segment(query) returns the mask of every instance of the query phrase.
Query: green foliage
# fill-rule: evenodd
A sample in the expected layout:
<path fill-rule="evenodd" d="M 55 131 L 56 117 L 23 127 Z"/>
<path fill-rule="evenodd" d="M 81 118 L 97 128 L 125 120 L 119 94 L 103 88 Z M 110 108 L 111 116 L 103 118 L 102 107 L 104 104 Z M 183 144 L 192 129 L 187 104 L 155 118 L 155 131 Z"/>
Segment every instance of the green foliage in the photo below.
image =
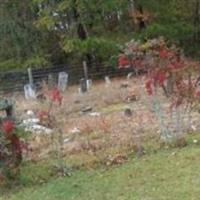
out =
<path fill-rule="evenodd" d="M 156 23 L 152 23 L 154 24 L 150 24 L 144 31 L 140 33 L 139 37 L 143 39 L 146 38 L 152 38 L 156 37 L 163 36 L 171 41 L 176 43 L 182 41 L 183 41 L 187 38 L 191 38 L 193 33 L 193 28 L 190 24 L 182 23 L 165 24 L 165 26 L 161 25 L 163 24 Z"/>
<path fill-rule="evenodd" d="M 119 51 L 119 45 L 116 44 L 116 42 L 102 38 L 91 37 L 83 41 L 79 39 L 75 39 L 69 40 L 70 39 L 65 39 L 63 43 L 63 49 L 64 49 L 66 53 L 71 53 L 81 57 L 86 54 L 89 53 L 94 55 L 100 59 L 109 62 L 111 58 L 112 59 L 113 56 L 117 56 Z"/>
<path fill-rule="evenodd" d="M 49 64 L 65 64 L 69 58 L 73 54 L 72 60 L 76 57 L 80 62 L 86 53 L 92 53 L 97 60 L 103 62 L 111 62 L 107 60 L 113 54 L 112 60 L 117 57 L 115 53 L 118 48 L 114 48 L 120 44 L 121 39 L 128 41 L 131 35 L 142 39 L 156 37 L 162 35 L 171 41 L 178 43 L 184 47 L 188 54 L 198 56 L 200 47 L 199 43 L 200 33 L 200 18 L 198 10 L 200 6 L 197 0 L 193 0 L 189 1 L 185 0 L 159 0 L 134 0 L 135 10 L 140 4 L 144 10 L 150 13 L 150 19 L 146 25 L 146 29 L 138 32 L 135 24 L 133 18 L 129 15 L 133 5 L 130 0 L 61 0 L 57 1 L 53 0 L 23 0 L 21 1 L 15 0 L 1 2 L 0 13 L 0 67 L 4 69 L 20 68 L 30 66 L 45 66 Z M 87 34 L 87 40 L 83 42 L 77 32 L 79 24 L 83 26 Z M 114 38 L 119 38 L 119 40 L 111 40 Z"/>

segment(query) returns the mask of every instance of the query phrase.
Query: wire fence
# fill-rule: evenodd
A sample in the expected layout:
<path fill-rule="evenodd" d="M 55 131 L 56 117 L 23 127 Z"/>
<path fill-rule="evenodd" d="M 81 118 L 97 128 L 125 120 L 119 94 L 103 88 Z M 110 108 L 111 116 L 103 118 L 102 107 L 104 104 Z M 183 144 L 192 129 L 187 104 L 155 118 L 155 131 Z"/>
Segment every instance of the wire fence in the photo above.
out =
<path fill-rule="evenodd" d="M 58 80 L 58 74 L 61 72 L 65 72 L 67 73 L 69 77 L 68 81 L 68 85 L 78 84 L 81 78 L 84 78 L 84 71 L 83 66 L 79 65 L 68 66 L 66 65 L 58 65 L 60 66 L 56 66 L 47 68 L 40 68 L 32 69 L 32 72 L 33 82 L 36 87 L 36 88 L 40 87 L 43 82 L 48 80 L 50 76 L 56 83 Z M 12 71 L 0 72 L 0 93 L 2 94 L 6 93 L 19 92 L 24 90 L 24 85 L 28 84 L 29 82 L 29 78 L 28 71 L 26 70 L 14 70 Z M 102 79 L 106 76 L 113 77 L 124 76 L 128 74 L 129 73 L 133 72 L 133 69 L 118 69 L 117 67 L 113 67 L 102 65 L 97 65 L 97 64 L 90 68 L 88 70 L 88 78 L 94 80 Z"/>

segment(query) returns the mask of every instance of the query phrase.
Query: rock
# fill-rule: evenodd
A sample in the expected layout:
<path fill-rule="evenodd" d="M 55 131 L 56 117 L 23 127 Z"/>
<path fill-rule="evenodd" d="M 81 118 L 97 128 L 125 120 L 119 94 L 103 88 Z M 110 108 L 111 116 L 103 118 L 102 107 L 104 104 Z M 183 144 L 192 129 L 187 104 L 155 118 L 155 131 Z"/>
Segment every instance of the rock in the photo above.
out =
<path fill-rule="evenodd" d="M 77 127 L 73 128 L 71 131 L 70 129 L 70 133 L 77 134 L 75 133 L 80 133 L 81 132 L 80 129 L 79 129 Z"/>
<path fill-rule="evenodd" d="M 199 143 L 198 142 L 198 140 L 194 139 L 193 142 L 195 144 Z"/>
<path fill-rule="evenodd" d="M 34 116 L 34 112 L 31 110 L 29 110 L 25 113 L 29 116 Z"/>
<path fill-rule="evenodd" d="M 196 126 L 192 125 L 191 127 L 192 131 L 196 131 L 197 130 Z"/>
<path fill-rule="evenodd" d="M 84 107 L 81 111 L 84 113 L 91 112 L 92 111 L 92 107 L 91 106 L 88 106 Z"/>
<path fill-rule="evenodd" d="M 131 109 L 129 108 L 125 108 L 124 113 L 125 116 L 128 117 L 132 117 L 133 114 Z"/>
<path fill-rule="evenodd" d="M 132 72 L 127 75 L 127 80 L 129 80 L 133 77 L 134 73 Z"/>
<path fill-rule="evenodd" d="M 38 123 L 41 121 L 37 118 L 30 118 L 32 119 L 27 119 L 23 120 L 23 124 L 21 125 L 29 125 Z"/>
<path fill-rule="evenodd" d="M 25 131 L 33 133 L 36 133 L 43 134 L 41 133 L 46 134 L 51 134 L 52 132 L 52 130 L 43 126 L 36 124 L 35 124 L 31 126 L 27 126 L 25 129 Z"/>
<path fill-rule="evenodd" d="M 127 83 L 122 83 L 120 86 L 120 88 L 128 88 L 129 86 L 129 84 Z"/>
<path fill-rule="evenodd" d="M 75 100 L 74 103 L 76 104 L 80 104 L 82 102 L 79 100 Z"/>
<path fill-rule="evenodd" d="M 99 117 L 101 114 L 97 112 L 92 112 L 94 113 L 90 113 L 89 115 L 95 117 Z"/>
<path fill-rule="evenodd" d="M 72 140 L 69 138 L 65 138 L 67 139 L 64 139 L 63 143 L 68 143 Z"/>
<path fill-rule="evenodd" d="M 126 97 L 126 100 L 128 103 L 137 101 L 138 99 L 137 95 L 133 94 L 129 95 Z"/>

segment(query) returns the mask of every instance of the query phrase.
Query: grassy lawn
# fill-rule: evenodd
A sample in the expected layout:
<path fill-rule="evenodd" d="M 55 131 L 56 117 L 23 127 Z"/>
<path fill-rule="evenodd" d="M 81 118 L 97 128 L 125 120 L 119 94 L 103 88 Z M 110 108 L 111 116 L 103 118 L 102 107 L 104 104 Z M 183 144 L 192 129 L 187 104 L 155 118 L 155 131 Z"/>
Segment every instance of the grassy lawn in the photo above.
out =
<path fill-rule="evenodd" d="M 38 186 L 25 187 L 18 192 L 14 192 L 8 196 L 0 197 L 1 200 L 73 200 L 145 200 L 198 200 L 200 196 L 200 148 L 196 145 L 189 145 L 188 147 L 181 149 L 177 149 L 163 150 L 151 155 L 147 155 L 139 159 L 131 158 L 128 162 L 121 166 L 117 167 L 113 167 L 107 170 L 101 168 L 96 170 L 82 171 L 75 172 L 71 177 L 53 179 L 42 185 Z"/>

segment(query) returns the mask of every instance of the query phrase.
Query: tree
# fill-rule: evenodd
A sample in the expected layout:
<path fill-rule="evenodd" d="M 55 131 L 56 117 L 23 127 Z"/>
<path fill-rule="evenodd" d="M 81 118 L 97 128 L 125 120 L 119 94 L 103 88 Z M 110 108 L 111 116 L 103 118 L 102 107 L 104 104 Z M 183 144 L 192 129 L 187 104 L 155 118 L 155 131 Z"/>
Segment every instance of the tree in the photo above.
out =
<path fill-rule="evenodd" d="M 5 69 L 7 67 L 17 67 L 22 66 L 27 64 L 25 63 L 33 59 L 40 64 L 45 61 L 40 50 L 39 45 L 38 36 L 38 32 L 32 25 L 34 18 L 34 9 L 28 0 L 19 1 L 15 0 L 7 1 L 1 3 L 0 12 L 0 42 L 1 46 L 0 51 L 0 64 L 1 68 Z"/>
<path fill-rule="evenodd" d="M 36 4 L 40 7 L 39 13 L 39 17 L 36 23 L 39 28 L 45 28 L 52 32 L 56 33 L 59 38 L 61 46 L 67 54 L 76 55 L 76 58 L 79 57 L 79 60 L 87 60 L 89 64 L 93 61 L 107 61 L 112 55 L 116 55 L 118 47 L 116 42 L 112 41 L 108 36 L 110 31 L 107 27 L 109 26 L 112 27 L 114 22 L 118 23 L 113 27 L 120 25 L 121 16 L 123 15 L 123 10 L 127 9 L 128 0 L 115 0 L 109 1 L 103 0 L 99 1 L 95 0 L 89 1 L 85 0 L 63 0 L 57 1 L 35 0 Z"/>

